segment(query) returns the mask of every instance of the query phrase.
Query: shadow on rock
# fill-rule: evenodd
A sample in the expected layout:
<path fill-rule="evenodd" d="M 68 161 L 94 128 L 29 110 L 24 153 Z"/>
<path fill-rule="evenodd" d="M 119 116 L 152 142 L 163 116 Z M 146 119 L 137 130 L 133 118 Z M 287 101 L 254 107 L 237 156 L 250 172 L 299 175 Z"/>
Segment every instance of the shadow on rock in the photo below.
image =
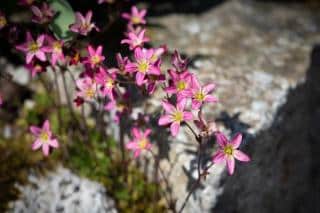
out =
<path fill-rule="evenodd" d="M 320 117 L 320 45 L 316 45 L 313 50 L 311 57 L 311 63 L 307 72 L 306 81 L 288 93 L 287 102 L 279 109 L 271 126 L 257 134 L 252 143 L 245 147 L 247 153 L 251 154 L 253 161 L 244 167 L 239 166 L 235 175 L 227 178 L 223 184 L 225 186 L 223 194 L 219 198 L 218 203 L 212 212 L 229 213 L 236 213 L 240 212 L 253 213 L 266 213 L 271 212 L 276 213 L 291 212 L 295 213 L 310 212 L 320 212 L 320 165 L 320 127 L 319 123 Z"/>

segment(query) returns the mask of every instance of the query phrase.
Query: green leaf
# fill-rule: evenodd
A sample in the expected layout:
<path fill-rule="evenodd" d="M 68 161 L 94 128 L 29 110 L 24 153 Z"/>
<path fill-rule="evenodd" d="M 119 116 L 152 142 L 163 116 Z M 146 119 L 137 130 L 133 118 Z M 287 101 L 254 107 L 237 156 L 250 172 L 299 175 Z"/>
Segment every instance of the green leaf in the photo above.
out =
<path fill-rule="evenodd" d="M 50 24 L 50 28 L 59 39 L 62 39 L 66 41 L 71 39 L 74 35 L 74 33 L 69 30 L 69 26 L 74 23 L 75 19 L 75 14 L 72 8 L 69 3 L 65 0 L 50 0 L 49 3 L 52 8 L 57 14 L 56 16 Z"/>

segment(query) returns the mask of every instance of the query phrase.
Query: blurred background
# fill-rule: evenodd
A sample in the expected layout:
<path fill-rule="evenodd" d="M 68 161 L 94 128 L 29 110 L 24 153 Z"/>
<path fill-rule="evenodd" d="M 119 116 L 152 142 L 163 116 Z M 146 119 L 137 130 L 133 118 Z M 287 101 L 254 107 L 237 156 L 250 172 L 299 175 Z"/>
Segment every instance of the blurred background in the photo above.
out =
<path fill-rule="evenodd" d="M 150 45 L 154 47 L 166 44 L 170 53 L 177 49 L 185 57 L 190 59 L 190 70 L 198 75 L 201 82 L 215 82 L 218 86 L 216 93 L 221 103 L 204 111 L 209 120 L 215 120 L 229 136 L 241 131 L 245 136 L 245 143 L 241 148 L 252 157 L 252 163 L 238 166 L 235 175 L 231 177 L 226 174 L 223 166 L 214 166 L 206 181 L 194 192 L 184 212 L 255 213 L 320 213 L 320 11 L 320 0 L 172 0 L 124 1 L 116 0 L 109 4 L 98 4 L 93 0 L 68 0 L 72 9 L 84 13 L 90 9 L 94 12 L 93 20 L 102 31 L 93 33 L 82 41 L 84 48 L 86 44 L 103 45 L 107 66 L 116 65 L 115 53 L 129 54 L 128 48 L 120 45 L 126 29 L 126 22 L 119 16 L 123 11 L 129 12 L 132 5 L 147 9 L 147 34 L 151 40 Z M 0 212 L 169 212 L 158 185 L 148 178 L 152 172 L 146 165 L 154 165 L 146 159 L 129 167 L 129 176 L 125 175 L 116 156 L 111 161 L 102 141 L 106 141 L 112 148 L 117 142 L 113 137 L 106 138 L 96 132 L 93 123 L 90 129 L 90 145 L 83 145 L 81 137 L 74 132 L 78 130 L 66 108 L 63 112 L 63 123 L 59 123 L 50 92 L 51 87 L 46 87 L 44 78 L 32 78 L 24 66 L 24 59 L 13 46 L 25 42 L 25 31 L 31 28 L 36 32 L 40 30 L 31 21 L 31 11 L 12 0 L 0 0 L 0 10 L 6 15 L 9 25 L 0 30 L 0 92 L 4 102 L 0 109 Z M 173 203 L 180 205 L 191 186 L 195 164 L 195 148 L 187 132 L 183 132 L 175 139 L 164 139 L 165 145 L 158 143 L 161 156 L 160 163 L 168 174 L 171 187 L 168 191 L 174 196 Z M 40 123 L 46 116 L 50 118 L 54 130 L 62 129 L 61 137 L 68 142 L 48 159 L 30 149 L 32 138 L 28 131 L 28 125 Z M 155 94 L 155 102 L 161 99 Z M 70 93 L 75 89 L 70 85 Z"/>

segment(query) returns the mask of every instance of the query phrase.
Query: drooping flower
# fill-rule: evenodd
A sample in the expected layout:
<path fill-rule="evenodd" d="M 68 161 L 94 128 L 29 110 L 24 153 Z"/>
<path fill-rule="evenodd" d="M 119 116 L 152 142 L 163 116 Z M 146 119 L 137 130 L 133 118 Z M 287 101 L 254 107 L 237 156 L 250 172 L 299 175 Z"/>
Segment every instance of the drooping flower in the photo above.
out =
<path fill-rule="evenodd" d="M 16 50 L 17 49 L 25 53 L 26 53 L 26 63 L 29 64 L 32 60 L 35 57 L 39 59 L 41 61 L 46 61 L 46 57 L 45 52 L 49 52 L 49 49 L 43 45 L 45 37 L 45 35 L 40 35 L 36 40 L 36 42 L 33 38 L 30 32 L 27 32 L 26 38 L 26 42 L 24 44 L 18 45 L 16 46 Z"/>
<path fill-rule="evenodd" d="M 144 29 L 137 33 L 137 34 L 133 32 L 129 32 L 127 35 L 127 39 L 123 39 L 121 42 L 121 44 L 127 44 L 129 45 L 129 49 L 132 50 L 136 48 L 137 47 L 142 47 L 144 43 L 149 41 L 150 39 L 147 37 L 145 37 L 145 29 Z"/>
<path fill-rule="evenodd" d="M 86 76 L 77 80 L 76 79 L 76 84 L 79 90 L 77 93 L 77 96 L 89 101 L 93 99 L 96 95 L 97 86 L 95 81 L 91 78 L 87 76 Z"/>
<path fill-rule="evenodd" d="M 147 129 L 144 132 L 134 127 L 132 130 L 132 132 L 133 140 L 129 142 L 126 144 L 126 148 L 133 151 L 134 152 L 134 156 L 135 158 L 139 157 L 139 156 L 143 150 L 149 150 L 151 147 L 152 146 L 148 137 L 150 135 L 151 131 L 151 129 Z"/>
<path fill-rule="evenodd" d="M 47 23 L 51 21 L 55 14 L 55 12 L 53 10 L 47 3 L 43 2 L 40 8 L 34 5 L 31 6 L 31 10 L 33 14 L 32 21 L 36 23 L 42 24 Z"/>
<path fill-rule="evenodd" d="M 145 80 L 146 75 L 150 74 L 151 75 L 160 75 L 161 73 L 159 67 L 158 67 L 154 65 L 156 64 L 152 63 L 153 49 L 142 49 L 138 47 L 138 48 L 135 49 L 134 54 L 136 61 L 137 62 L 129 62 L 126 66 L 126 70 L 129 72 L 136 72 L 136 82 L 138 86 L 140 86 L 144 83 L 146 83 L 146 78 Z"/>
<path fill-rule="evenodd" d="M 127 13 L 122 13 L 122 17 L 125 19 L 129 20 L 129 24 L 135 25 L 142 24 L 146 24 L 146 20 L 144 18 L 146 14 L 147 11 L 144 9 L 143 8 L 140 12 L 136 6 L 132 6 L 131 10 L 131 14 Z"/>
<path fill-rule="evenodd" d="M 171 78 L 171 85 L 166 88 L 165 87 L 165 92 L 167 92 L 169 94 L 176 94 L 178 99 L 179 100 L 180 100 L 186 96 L 181 95 L 186 91 L 190 91 L 189 90 L 192 85 L 192 74 L 188 71 L 180 72 L 180 73 L 173 70 L 169 70 L 169 74 Z"/>
<path fill-rule="evenodd" d="M 192 99 L 192 109 L 194 109 L 195 110 L 200 108 L 203 103 L 214 103 L 218 102 L 218 99 L 212 95 L 209 94 L 214 90 L 215 86 L 216 85 L 212 83 L 208 84 L 207 85 L 202 87 L 199 82 L 198 79 L 194 76 L 192 76 L 192 85 L 191 89 L 183 91 L 182 94 L 183 97 L 191 97 Z"/>
<path fill-rule="evenodd" d="M 129 60 L 128 57 L 121 57 L 123 56 L 119 53 L 116 54 L 117 68 L 111 68 L 110 71 L 115 73 L 124 74 L 127 72 L 125 68 Z"/>
<path fill-rule="evenodd" d="M 7 20 L 4 13 L 0 11 L 0 30 L 6 26 L 7 24 Z"/>
<path fill-rule="evenodd" d="M 39 63 L 35 62 L 31 62 L 31 63 L 25 65 L 26 69 L 30 71 L 32 77 L 34 77 L 39 73 L 44 72 L 45 70 L 44 66 Z"/>
<path fill-rule="evenodd" d="M 236 159 L 243 162 L 249 162 L 251 158 L 238 149 L 242 141 L 242 134 L 238 133 L 231 141 L 228 141 L 228 140 L 224 134 L 220 132 L 218 132 L 214 135 L 216 135 L 216 139 L 218 144 L 219 144 L 219 149 L 214 155 L 211 160 L 215 163 L 219 163 L 223 161 L 225 161 L 227 165 L 229 175 L 231 175 L 234 173 L 235 165 L 235 159 Z"/>
<path fill-rule="evenodd" d="M 214 121 L 208 122 L 205 120 L 201 110 L 199 110 L 198 115 L 198 120 L 194 120 L 194 124 L 196 125 L 200 132 L 200 135 L 204 138 L 211 136 L 214 133 L 218 131 L 216 123 Z"/>
<path fill-rule="evenodd" d="M 171 124 L 170 126 L 171 134 L 175 137 L 178 133 L 180 128 L 180 124 L 183 122 L 189 121 L 193 119 L 193 116 L 191 112 L 188 112 L 184 110 L 186 105 L 186 99 L 183 99 L 178 102 L 177 103 L 176 107 L 169 103 L 170 102 L 164 101 L 163 100 L 162 105 L 167 114 L 161 116 L 158 122 L 160 126 Z"/>
<path fill-rule="evenodd" d="M 74 32 L 78 33 L 85 36 L 94 29 L 96 29 L 98 32 L 99 30 L 95 25 L 95 24 L 91 22 L 92 16 L 92 10 L 88 11 L 85 17 L 79 12 L 76 12 L 75 14 L 76 18 L 75 23 L 70 26 L 70 30 Z"/>
<path fill-rule="evenodd" d="M 48 156 L 49 155 L 50 147 L 54 148 L 58 148 L 59 146 L 58 140 L 55 138 L 54 138 L 50 128 L 50 124 L 48 120 L 46 120 L 41 128 L 40 128 L 36 126 L 31 126 L 30 129 L 31 133 L 36 137 L 36 139 L 32 145 L 32 150 L 36 150 L 42 147 L 43 154 L 46 156 Z"/>
<path fill-rule="evenodd" d="M 101 45 L 97 47 L 96 51 L 90 44 L 87 49 L 89 54 L 83 62 L 85 64 L 87 64 L 91 66 L 91 68 L 93 68 L 97 66 L 102 63 L 105 58 L 102 54 L 103 48 Z"/>
<path fill-rule="evenodd" d="M 116 75 L 116 73 L 112 72 L 108 72 L 107 70 L 102 67 L 100 67 L 98 72 L 95 77 L 97 84 L 101 85 L 101 89 L 100 92 L 103 97 L 107 96 L 112 100 L 114 100 L 114 95 L 115 91 L 114 90 Z"/>
<path fill-rule="evenodd" d="M 62 40 L 56 40 L 50 36 L 48 36 L 46 37 L 48 44 L 48 50 L 51 54 L 51 64 L 54 65 L 58 62 L 56 61 L 63 61 L 65 59 L 63 51 L 63 47 L 64 43 Z"/>
<path fill-rule="evenodd" d="M 174 67 L 176 70 L 177 71 L 182 72 L 186 70 L 187 69 L 188 61 L 187 59 L 182 59 L 182 58 L 178 51 L 176 50 L 175 50 L 173 55 L 172 56 L 171 62 Z"/>

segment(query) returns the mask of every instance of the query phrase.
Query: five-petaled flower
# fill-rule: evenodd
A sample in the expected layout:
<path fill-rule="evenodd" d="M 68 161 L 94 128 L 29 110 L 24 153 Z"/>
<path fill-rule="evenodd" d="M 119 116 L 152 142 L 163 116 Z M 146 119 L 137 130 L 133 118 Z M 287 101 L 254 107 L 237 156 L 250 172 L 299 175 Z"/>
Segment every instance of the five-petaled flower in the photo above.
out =
<path fill-rule="evenodd" d="M 183 92 L 189 90 L 192 84 L 192 74 L 188 71 L 181 72 L 177 72 L 173 70 L 169 70 L 169 74 L 171 78 L 172 82 L 172 84 L 164 90 L 169 94 L 176 94 L 179 101 L 180 100 L 185 97 L 181 95 L 184 93 Z"/>
<path fill-rule="evenodd" d="M 131 62 L 126 65 L 126 70 L 129 72 L 136 72 L 136 82 L 138 86 L 140 86 L 144 83 L 146 83 L 146 78 L 145 80 L 146 75 L 150 74 L 151 75 L 160 75 L 161 73 L 159 67 L 155 65 L 152 61 L 152 57 L 154 53 L 153 49 L 142 49 L 138 47 L 138 48 L 135 49 L 134 54 L 136 60 L 137 61 L 133 63 Z"/>
<path fill-rule="evenodd" d="M 228 172 L 231 176 L 234 172 L 235 166 L 235 159 L 240 160 L 238 161 L 248 162 L 250 161 L 250 157 L 249 157 L 241 151 L 239 150 L 238 149 L 242 141 L 242 134 L 238 133 L 231 141 L 228 141 L 228 140 L 224 134 L 220 132 L 216 132 L 218 133 L 215 133 L 217 142 L 218 143 L 220 147 L 218 151 L 216 152 L 212 158 L 213 163 L 219 163 L 223 161 L 226 161 Z"/>
<path fill-rule="evenodd" d="M 192 99 L 192 109 L 194 109 L 195 110 L 200 108 L 203 103 L 215 103 L 219 100 L 217 98 L 209 94 L 214 90 L 215 86 L 216 85 L 212 83 L 208 84 L 207 85 L 202 87 L 199 82 L 197 78 L 194 76 L 192 76 L 192 87 L 189 89 L 182 92 L 182 96 L 186 98 L 191 97 Z"/>
<path fill-rule="evenodd" d="M 114 92 L 115 94 L 114 88 L 115 84 L 116 74 L 115 72 L 110 72 L 105 69 L 102 67 L 100 67 L 99 71 L 96 75 L 95 77 L 97 84 L 101 85 L 101 89 L 100 92 L 103 97 L 107 96 L 110 98 L 108 99 L 114 100 Z"/>
<path fill-rule="evenodd" d="M 193 119 L 193 116 L 191 112 L 184 111 L 187 100 L 185 99 L 181 99 L 183 100 L 178 101 L 176 107 L 169 103 L 170 102 L 164 101 L 163 100 L 162 105 L 167 114 L 161 116 L 158 122 L 159 125 L 161 126 L 169 124 L 171 124 L 170 127 L 171 133 L 174 137 L 178 134 L 180 127 L 181 122 L 185 122 L 189 121 Z"/>
<path fill-rule="evenodd" d="M 75 23 L 70 26 L 70 30 L 74 32 L 78 33 L 85 36 L 90 32 L 93 30 L 91 29 L 97 29 L 95 30 L 99 31 L 95 24 L 91 22 L 92 16 L 92 11 L 88 11 L 85 17 L 79 12 L 76 12 L 75 17 L 76 15 L 76 18 Z"/>
<path fill-rule="evenodd" d="M 145 29 L 144 29 L 137 33 L 133 32 L 129 32 L 127 35 L 127 39 L 123 39 L 121 42 L 121 44 L 127 44 L 129 45 L 129 49 L 132 50 L 136 48 L 137 47 L 142 47 L 144 43 L 149 41 L 149 38 L 147 37 L 145 37 Z"/>
<path fill-rule="evenodd" d="M 89 101 L 95 98 L 96 94 L 97 86 L 95 80 L 87 76 L 83 77 L 85 78 L 81 78 L 77 80 L 76 79 L 76 84 L 79 90 L 77 93 L 77 96 Z"/>
<path fill-rule="evenodd" d="M 31 6 L 31 10 L 33 14 L 32 21 L 36 23 L 42 24 L 50 22 L 53 17 L 54 17 L 55 13 L 53 10 L 47 3 L 43 2 L 41 8 L 40 8 L 37 6 L 33 5 Z"/>
<path fill-rule="evenodd" d="M 41 61 L 45 61 L 46 59 L 46 57 L 45 52 L 49 52 L 49 50 L 47 47 L 43 46 L 45 37 L 45 35 L 40 35 L 35 41 L 33 38 L 30 32 L 27 32 L 26 38 L 26 42 L 20 45 L 17 45 L 16 48 L 21 51 L 25 53 L 26 53 L 26 63 L 29 64 L 32 60 L 35 57 L 39 59 Z"/>
<path fill-rule="evenodd" d="M 85 64 L 87 64 L 91 66 L 91 68 L 94 68 L 99 65 L 103 62 L 105 58 L 102 54 L 103 48 L 101 45 L 97 47 L 96 51 L 90 44 L 87 49 L 89 54 L 85 60 L 82 62 Z"/>
<path fill-rule="evenodd" d="M 135 25 L 142 24 L 146 24 L 146 20 L 144 18 L 146 14 L 147 11 L 144 9 L 143 8 L 140 12 L 136 6 L 132 6 L 131 10 L 131 14 L 127 13 L 123 13 L 122 16 L 125 19 L 129 20 L 129 24 Z"/>
<path fill-rule="evenodd" d="M 50 147 L 57 148 L 59 147 L 59 144 L 57 139 L 53 137 L 53 135 L 50 128 L 50 124 L 48 120 L 46 120 L 41 128 L 40 128 L 36 126 L 31 126 L 30 129 L 31 133 L 36 137 L 36 139 L 32 145 L 32 149 L 35 150 L 39 149 L 41 146 L 44 155 L 47 156 L 49 155 Z"/>
<path fill-rule="evenodd" d="M 48 50 L 51 54 L 51 64 L 54 65 L 58 62 L 56 61 L 63 61 L 65 57 L 64 56 L 63 49 L 63 45 L 64 45 L 63 41 L 57 40 L 56 40 L 50 36 L 48 36 L 46 37 L 49 47 L 48 45 Z"/>
<path fill-rule="evenodd" d="M 133 140 L 129 142 L 126 144 L 126 148 L 133 151 L 134 153 L 134 157 L 136 158 L 140 155 L 143 150 L 148 150 L 151 148 L 151 144 L 149 139 L 148 136 L 150 135 L 151 131 L 151 129 L 147 129 L 143 132 L 135 127 L 132 130 L 132 132 Z"/>

